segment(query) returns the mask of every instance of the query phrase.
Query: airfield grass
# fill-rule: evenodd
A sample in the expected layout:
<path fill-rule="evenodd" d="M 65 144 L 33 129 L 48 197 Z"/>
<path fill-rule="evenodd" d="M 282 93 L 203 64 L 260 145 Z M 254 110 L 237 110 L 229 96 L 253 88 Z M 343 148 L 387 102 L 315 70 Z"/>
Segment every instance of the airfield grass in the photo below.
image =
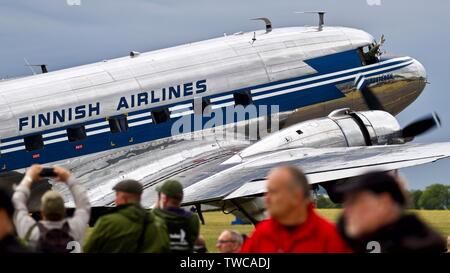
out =
<path fill-rule="evenodd" d="M 250 234 L 253 229 L 253 225 L 231 225 L 231 222 L 235 219 L 233 215 L 226 215 L 221 212 L 209 212 L 205 213 L 204 212 L 205 224 L 201 226 L 201 233 L 204 237 L 206 241 L 208 250 L 210 252 L 217 252 L 215 244 L 220 233 L 225 229 L 233 229 L 246 234 Z M 424 210 L 411 210 L 410 213 L 416 213 L 421 218 L 438 231 L 445 238 L 450 235 L 450 211 L 438 211 L 432 210 L 428 211 Z M 335 222 L 341 211 L 340 209 L 317 209 L 318 213 L 331 221 Z"/>

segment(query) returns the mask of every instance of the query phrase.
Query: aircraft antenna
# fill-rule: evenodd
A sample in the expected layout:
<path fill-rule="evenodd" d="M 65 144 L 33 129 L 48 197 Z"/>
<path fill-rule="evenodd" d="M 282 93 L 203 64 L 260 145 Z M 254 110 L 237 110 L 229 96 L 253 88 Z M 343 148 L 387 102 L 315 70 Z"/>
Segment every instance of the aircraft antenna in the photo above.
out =
<path fill-rule="evenodd" d="M 30 64 L 26 59 L 25 57 L 24 60 L 26 64 L 30 69 L 32 71 L 33 75 L 34 75 L 38 74 L 34 71 L 33 67 L 40 67 L 41 69 L 42 74 L 47 73 L 48 73 L 47 64 Z"/>
<path fill-rule="evenodd" d="M 253 45 L 253 44 L 256 40 L 256 31 L 255 33 L 254 31 L 252 40 L 251 44 Z"/>
<path fill-rule="evenodd" d="M 264 22 L 265 24 L 266 29 L 266 33 L 268 33 L 272 31 L 272 21 L 271 23 L 270 19 L 264 17 L 261 17 L 257 18 L 253 18 L 249 20 L 259 20 Z"/>
<path fill-rule="evenodd" d="M 319 16 L 319 23 L 318 30 L 321 31 L 322 31 L 324 23 L 324 17 L 326 12 L 324 11 L 299 11 L 301 12 L 296 12 L 294 13 L 301 14 L 318 14 Z"/>
<path fill-rule="evenodd" d="M 33 75 L 36 75 L 36 73 L 33 68 L 30 64 L 25 57 L 23 58 L 26 65 L 25 66 L 29 67 Z"/>

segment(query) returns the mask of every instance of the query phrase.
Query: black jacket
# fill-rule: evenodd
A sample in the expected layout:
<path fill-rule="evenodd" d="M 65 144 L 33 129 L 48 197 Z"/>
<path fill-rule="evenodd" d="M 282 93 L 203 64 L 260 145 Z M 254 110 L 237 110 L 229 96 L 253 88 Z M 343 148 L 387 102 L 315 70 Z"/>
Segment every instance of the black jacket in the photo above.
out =
<path fill-rule="evenodd" d="M 15 237 L 11 235 L 7 236 L 1 240 L 0 241 L 0 253 L 30 253 L 30 251 L 23 247 Z"/>
<path fill-rule="evenodd" d="M 375 232 L 363 238 L 355 239 L 349 238 L 345 230 L 344 217 L 340 218 L 337 224 L 338 231 L 350 247 L 356 252 L 365 253 L 374 249 L 370 246 L 369 242 L 374 241 L 379 243 L 381 253 L 394 253 L 417 252 L 441 253 L 446 251 L 446 244 L 443 238 L 414 215 L 405 214 L 395 222 L 382 228 Z"/>

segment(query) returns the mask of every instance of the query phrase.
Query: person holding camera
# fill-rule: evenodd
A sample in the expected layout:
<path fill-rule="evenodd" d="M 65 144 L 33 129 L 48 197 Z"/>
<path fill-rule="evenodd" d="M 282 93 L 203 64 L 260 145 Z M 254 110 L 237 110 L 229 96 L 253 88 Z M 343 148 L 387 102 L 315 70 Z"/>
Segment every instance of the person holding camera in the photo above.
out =
<path fill-rule="evenodd" d="M 32 165 L 26 172 L 25 176 L 16 188 L 12 198 L 15 207 L 14 220 L 18 236 L 27 244 L 30 249 L 40 252 L 52 253 L 65 252 L 81 252 L 81 247 L 88 224 L 90 216 L 90 212 L 91 206 L 85 190 L 71 175 L 69 171 L 63 168 L 56 166 L 52 168 L 45 168 L 40 165 Z M 74 200 L 76 208 L 72 217 L 66 217 L 66 209 L 64 204 L 64 200 L 60 193 L 52 190 L 46 192 L 41 199 L 41 211 L 42 221 L 35 221 L 30 215 L 27 206 L 27 202 L 30 196 L 30 190 L 33 183 L 46 177 L 51 177 L 55 180 L 66 184 L 69 188 Z"/>

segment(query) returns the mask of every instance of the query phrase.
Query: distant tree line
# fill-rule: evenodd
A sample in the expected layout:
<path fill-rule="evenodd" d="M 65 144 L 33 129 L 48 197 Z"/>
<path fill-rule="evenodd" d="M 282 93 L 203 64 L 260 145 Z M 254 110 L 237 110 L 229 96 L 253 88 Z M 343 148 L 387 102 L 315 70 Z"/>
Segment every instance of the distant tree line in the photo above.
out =
<path fill-rule="evenodd" d="M 412 209 L 437 210 L 446 210 L 450 209 L 450 185 L 437 184 L 433 184 L 422 190 L 415 190 L 409 191 L 410 197 L 410 203 L 409 208 Z M 326 194 L 318 194 L 316 200 L 316 208 L 341 208 L 343 205 L 333 203 Z"/>
<path fill-rule="evenodd" d="M 411 201 L 410 208 L 413 209 L 438 210 L 443 210 L 450 209 L 450 185 L 434 184 L 429 186 L 424 190 L 414 190 L 410 191 L 410 195 Z"/>

